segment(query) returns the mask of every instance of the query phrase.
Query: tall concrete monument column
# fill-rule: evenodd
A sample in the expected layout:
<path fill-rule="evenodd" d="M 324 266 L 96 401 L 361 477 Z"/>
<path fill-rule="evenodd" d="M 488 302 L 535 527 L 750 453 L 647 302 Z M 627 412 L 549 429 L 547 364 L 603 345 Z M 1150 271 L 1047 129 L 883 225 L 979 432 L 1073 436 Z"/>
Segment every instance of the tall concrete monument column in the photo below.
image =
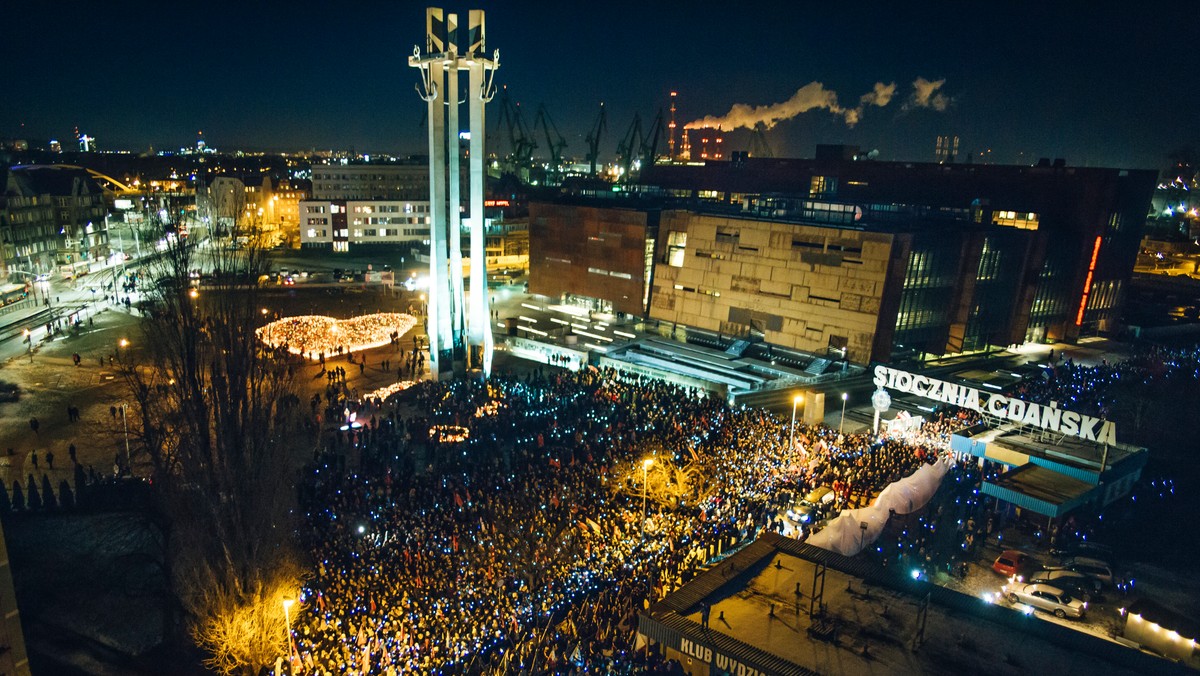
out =
<path fill-rule="evenodd" d="M 426 54 L 417 47 L 407 63 L 421 72 L 422 82 L 417 89 L 428 108 L 430 179 L 430 281 L 427 330 L 429 336 L 431 372 L 434 378 L 444 378 L 467 369 L 480 369 L 486 377 L 490 372 L 493 346 L 486 273 L 484 201 L 485 105 L 494 95 L 493 76 L 499 66 L 497 50 L 490 59 L 485 56 L 485 18 L 483 10 L 470 10 L 466 50 L 459 54 L 457 14 L 445 14 L 441 8 L 426 8 Z M 461 151 L 458 105 L 460 101 L 459 70 L 467 71 L 467 95 L 469 134 L 469 213 L 466 223 L 470 237 L 470 304 L 466 303 L 462 268 Z"/>

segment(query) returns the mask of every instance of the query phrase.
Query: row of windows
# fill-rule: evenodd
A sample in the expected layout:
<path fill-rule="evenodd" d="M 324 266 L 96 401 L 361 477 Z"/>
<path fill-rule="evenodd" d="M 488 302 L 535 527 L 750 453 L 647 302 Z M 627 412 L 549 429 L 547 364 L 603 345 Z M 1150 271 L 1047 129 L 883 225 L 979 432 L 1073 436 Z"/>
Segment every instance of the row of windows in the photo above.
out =
<path fill-rule="evenodd" d="M 402 207 L 398 205 L 380 205 L 376 206 L 368 205 L 363 205 L 355 206 L 353 210 L 356 213 L 370 214 L 373 213 L 427 213 L 429 209 L 428 205 L 420 204 L 415 205 L 411 204 L 406 204 Z"/>
<path fill-rule="evenodd" d="M 999 210 L 992 213 L 992 223 L 996 225 L 1028 230 L 1037 230 L 1039 226 L 1039 214 L 1031 212 L 1020 212 Z"/>
<path fill-rule="evenodd" d="M 392 237 L 404 237 L 408 238 L 423 237 L 428 237 L 430 231 L 426 228 L 418 228 L 414 229 L 353 229 L 354 238 L 373 237 L 387 238 Z M 326 237 L 328 232 L 327 228 L 308 228 L 305 235 L 310 239 Z M 333 232 L 335 237 L 347 237 L 351 230 L 346 229 L 337 229 Z"/>
<path fill-rule="evenodd" d="M 588 267 L 588 273 L 615 277 L 623 279 L 632 279 L 632 275 L 629 273 L 614 271 L 610 271 L 602 269 Z"/>
<path fill-rule="evenodd" d="M 405 225 L 428 224 L 430 220 L 429 217 L 371 217 L 366 219 L 356 218 L 352 220 L 352 225 Z"/>
<path fill-rule="evenodd" d="M 411 178 L 415 175 L 425 175 L 428 171 L 423 167 L 414 167 L 410 170 L 391 173 L 387 174 L 345 173 L 313 172 L 313 180 L 351 180 L 366 181 L 373 180 L 378 181 L 395 180 L 405 174 L 404 178 Z"/>
<path fill-rule="evenodd" d="M 720 292 L 715 290 L 699 288 L 689 287 L 677 284 L 673 286 L 675 290 L 683 291 L 691 293 L 696 293 L 716 297 L 720 297 Z"/>

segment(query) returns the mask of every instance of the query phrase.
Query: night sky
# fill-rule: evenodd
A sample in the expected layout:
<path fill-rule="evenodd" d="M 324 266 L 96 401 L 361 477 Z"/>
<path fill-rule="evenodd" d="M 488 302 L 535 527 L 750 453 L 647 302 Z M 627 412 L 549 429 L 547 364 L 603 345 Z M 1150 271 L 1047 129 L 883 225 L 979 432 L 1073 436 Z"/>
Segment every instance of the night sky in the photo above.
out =
<path fill-rule="evenodd" d="M 1187 36 L 1195 21 L 1189 2 L 1151 10 L 1140 3 L 743 3 L 569 2 L 480 2 L 443 6 L 464 18 L 473 6 L 488 10 L 488 50 L 500 49 L 501 68 L 496 77 L 531 120 L 543 102 L 569 143 L 565 155 L 584 156 L 586 134 L 603 100 L 610 118 L 601 157 L 610 157 L 637 110 L 647 122 L 676 89 L 680 125 L 707 116 L 724 117 L 736 103 L 765 107 L 787 101 L 808 84 L 804 93 L 837 96 L 836 114 L 819 107 L 778 122 L 765 135 L 776 156 L 810 157 L 816 143 L 848 143 L 879 151 L 880 159 L 931 160 L 937 134 L 959 135 L 961 151 L 990 152 L 994 163 L 1031 163 L 1039 157 L 1064 157 L 1072 165 L 1161 168 L 1168 152 L 1200 138 L 1200 96 L 1192 70 L 1196 52 Z M 354 149 L 360 152 L 423 153 L 422 104 L 414 90 L 418 73 L 405 64 L 414 44 L 424 44 L 424 2 L 290 3 L 208 0 L 201 2 L 27 2 L 6 4 L 2 53 L 6 76 L 0 115 L 0 138 L 57 139 L 69 146 L 76 125 L 107 149 L 172 149 L 193 144 L 199 129 L 214 148 L 263 150 Z M 888 105 L 863 103 L 859 123 L 848 126 L 864 94 L 879 91 L 880 82 Z M 726 134 L 727 149 L 747 148 L 751 134 L 742 130 Z M 914 99 L 916 79 L 943 84 Z"/>

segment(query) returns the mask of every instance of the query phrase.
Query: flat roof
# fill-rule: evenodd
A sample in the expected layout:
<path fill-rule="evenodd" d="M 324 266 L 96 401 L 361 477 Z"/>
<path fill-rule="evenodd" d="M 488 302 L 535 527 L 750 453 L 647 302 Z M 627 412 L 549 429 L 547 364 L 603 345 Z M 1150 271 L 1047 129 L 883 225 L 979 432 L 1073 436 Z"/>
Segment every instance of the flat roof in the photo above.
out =
<path fill-rule="evenodd" d="M 826 674 L 967 673 L 1101 673 L 1112 674 L 1173 673 L 1174 665 L 1100 638 L 922 581 L 912 581 L 900 571 L 879 568 L 863 557 L 849 558 L 770 532 L 663 599 L 639 617 L 639 633 L 660 644 L 733 673 Z M 816 570 L 823 563 L 826 567 L 822 601 L 825 619 L 808 617 Z M 824 640 L 813 635 L 831 626 L 836 628 L 836 640 Z M 708 628 L 701 626 L 702 603 L 710 606 Z M 925 604 L 923 640 L 914 648 Z"/>
<path fill-rule="evenodd" d="M 951 378 L 980 387 L 1000 391 L 1005 390 L 1017 384 L 1023 379 L 1023 375 L 1010 370 L 1000 369 L 991 370 L 977 369 L 968 369 L 960 371 L 951 374 Z"/>
<path fill-rule="evenodd" d="M 954 433 L 978 443 L 993 444 L 1028 455 L 1035 456 L 1094 472 L 1099 472 L 1105 452 L 1105 445 L 1071 436 L 1010 424 L 1005 424 L 998 427 L 977 426 L 960 430 Z M 1110 468 L 1130 457 L 1147 452 L 1146 448 L 1120 443 L 1107 445 L 1107 466 Z"/>
<path fill-rule="evenodd" d="M 1094 489 L 1094 485 L 1038 465 L 1028 464 L 1010 471 L 987 483 L 1014 491 L 1037 500 L 1058 506 L 1066 505 L 1078 500 Z"/>

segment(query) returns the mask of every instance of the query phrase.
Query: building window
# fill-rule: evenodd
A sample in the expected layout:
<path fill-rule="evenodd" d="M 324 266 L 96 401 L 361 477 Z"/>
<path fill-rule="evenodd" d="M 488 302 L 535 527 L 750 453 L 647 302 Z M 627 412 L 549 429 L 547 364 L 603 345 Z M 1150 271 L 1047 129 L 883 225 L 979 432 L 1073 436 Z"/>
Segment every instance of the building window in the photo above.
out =
<path fill-rule="evenodd" d="M 1110 214 L 1108 221 L 1108 229 L 1110 233 L 1120 232 L 1123 227 L 1123 221 L 1122 214 L 1114 212 L 1115 213 Z"/>
<path fill-rule="evenodd" d="M 683 267 L 685 253 L 687 241 L 687 232 L 672 231 L 668 233 L 668 253 L 667 262 L 670 266 L 679 268 Z"/>
<path fill-rule="evenodd" d="M 719 229 L 716 230 L 715 239 L 716 243 L 738 244 L 740 237 L 740 232 L 737 230 Z"/>
<path fill-rule="evenodd" d="M 809 196 L 813 198 L 830 197 L 836 195 L 837 182 L 837 178 L 832 176 L 812 176 L 810 183 L 810 192 Z"/>
<path fill-rule="evenodd" d="M 1002 210 L 993 212 L 992 223 L 996 225 L 1028 230 L 1037 230 L 1039 226 L 1039 215 L 1032 212 L 1025 212 L 1005 211 Z"/>

